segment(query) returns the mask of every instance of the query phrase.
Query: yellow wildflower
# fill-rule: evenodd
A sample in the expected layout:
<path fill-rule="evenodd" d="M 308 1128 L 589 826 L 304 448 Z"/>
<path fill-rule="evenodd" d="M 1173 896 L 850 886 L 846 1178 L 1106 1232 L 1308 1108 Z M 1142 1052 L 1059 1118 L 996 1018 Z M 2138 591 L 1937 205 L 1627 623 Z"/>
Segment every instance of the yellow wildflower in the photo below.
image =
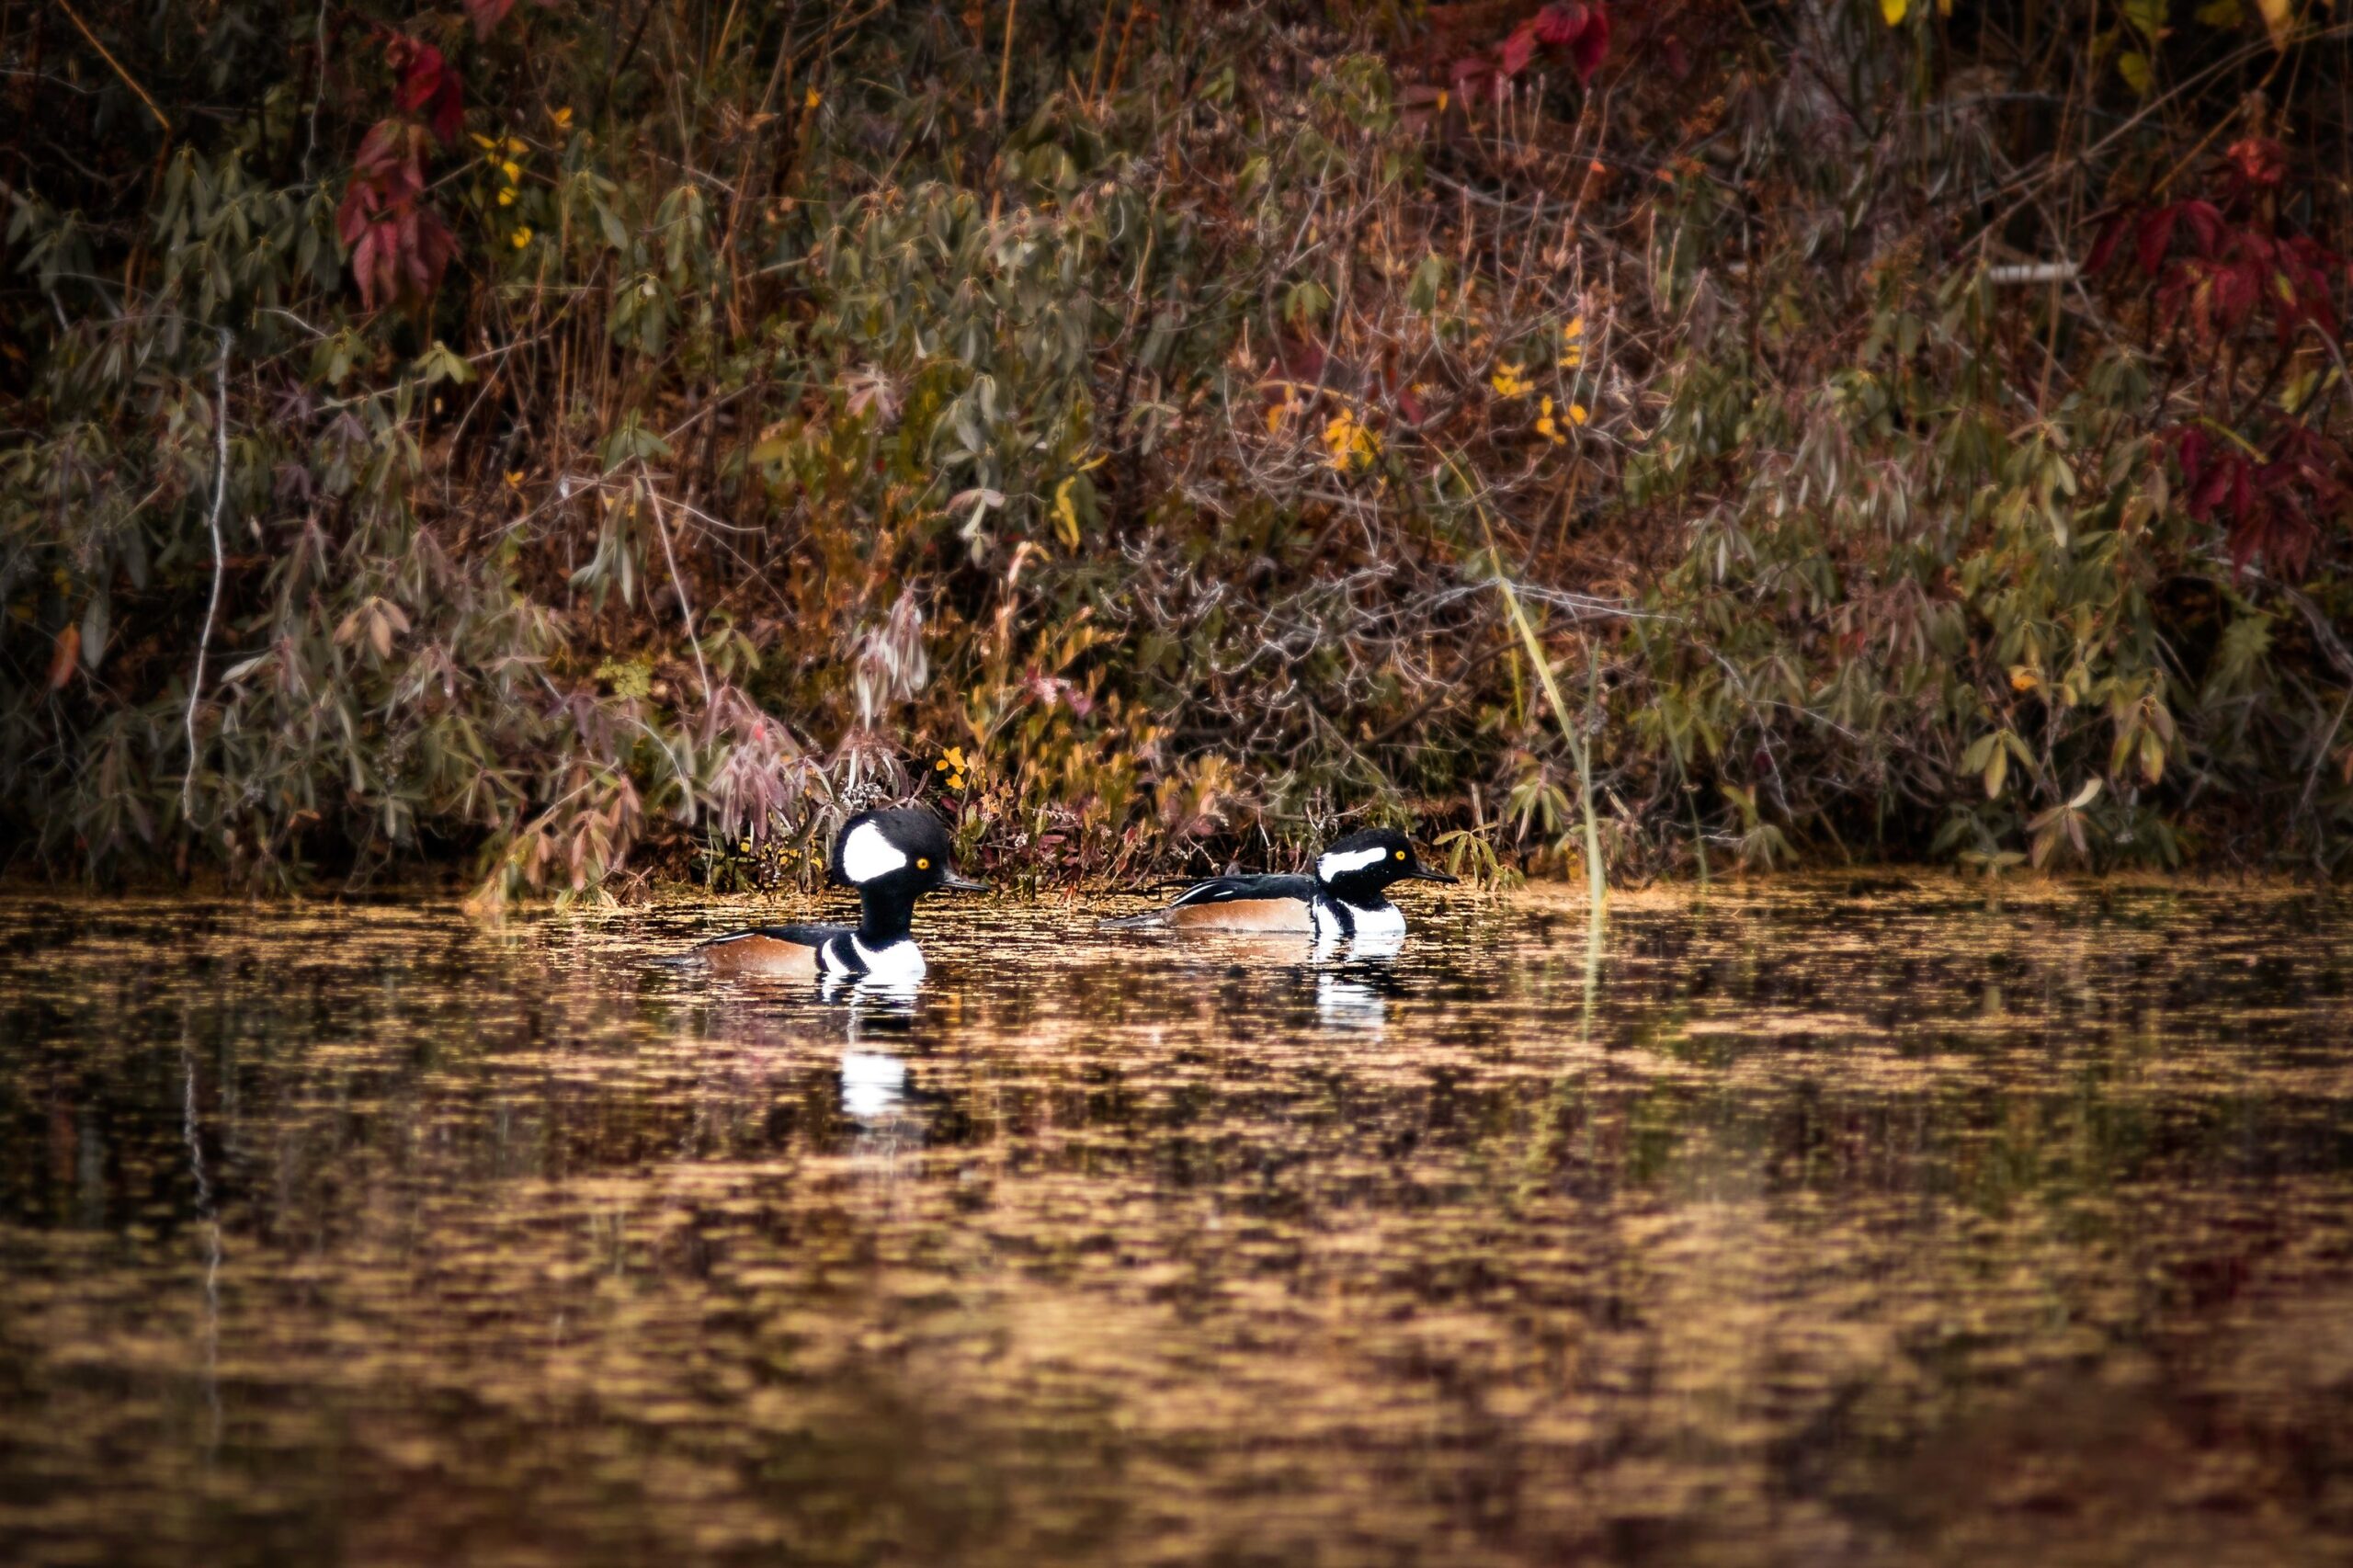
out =
<path fill-rule="evenodd" d="M 1563 349 L 1556 363 L 1559 368 L 1574 369 L 1582 364 L 1583 351 L 1581 340 L 1585 326 L 1584 319 L 1580 314 L 1563 328 Z"/>
<path fill-rule="evenodd" d="M 1583 427 L 1589 420 L 1589 410 L 1581 403 L 1572 403 L 1567 409 L 1568 417 L 1573 425 Z"/>
<path fill-rule="evenodd" d="M 1531 390 L 1531 384 L 1523 378 L 1520 368 L 1515 362 L 1504 362 L 1491 376 L 1491 385 L 1500 396 L 1514 399 L 1524 396 Z"/>
<path fill-rule="evenodd" d="M 572 127 L 573 110 L 568 107 L 559 107 L 551 110 L 551 118 L 556 129 L 560 131 L 568 131 Z"/>
<path fill-rule="evenodd" d="M 1374 434 L 1357 420 L 1352 412 L 1344 409 L 1328 422 L 1323 433 L 1323 439 L 1327 450 L 1326 465 L 1336 471 L 1344 472 L 1355 468 L 1370 465 L 1379 452 L 1380 445 Z"/>
<path fill-rule="evenodd" d="M 819 107 L 823 100 L 822 96 L 816 88 L 810 86 L 804 96 L 804 108 L 813 111 Z"/>
<path fill-rule="evenodd" d="M 518 183 L 520 176 L 519 165 L 510 159 L 500 164 L 500 171 L 510 184 Z"/>
<path fill-rule="evenodd" d="M 525 476 L 524 471 L 506 471 L 504 477 L 506 483 L 510 488 L 519 490 Z"/>
<path fill-rule="evenodd" d="M 478 133 L 470 133 L 472 140 L 481 148 L 486 152 L 494 152 L 497 144 L 494 139 L 483 136 Z"/>
<path fill-rule="evenodd" d="M 520 156 L 529 151 L 528 144 L 521 140 L 510 136 L 505 140 L 505 150 L 511 156 Z"/>
<path fill-rule="evenodd" d="M 1554 416 L 1555 403 L 1552 397 L 1546 396 L 1541 399 L 1540 415 L 1536 424 L 1537 432 L 1554 444 L 1563 444 L 1566 437 L 1560 433 Z"/>
<path fill-rule="evenodd" d="M 533 236 L 533 231 L 527 225 L 519 225 L 509 238 L 512 245 L 518 250 L 527 247 Z"/>
<path fill-rule="evenodd" d="M 512 188 L 501 188 L 497 194 L 497 204 L 501 207 L 512 206 L 517 198 L 517 192 Z"/>

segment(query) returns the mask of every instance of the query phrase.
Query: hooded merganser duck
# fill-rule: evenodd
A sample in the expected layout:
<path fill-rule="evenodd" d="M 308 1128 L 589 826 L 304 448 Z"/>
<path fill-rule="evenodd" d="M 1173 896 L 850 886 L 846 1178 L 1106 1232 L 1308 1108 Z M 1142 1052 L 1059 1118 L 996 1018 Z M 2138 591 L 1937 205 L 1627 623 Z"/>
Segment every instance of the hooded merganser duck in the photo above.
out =
<path fill-rule="evenodd" d="M 915 899 L 935 890 L 985 891 L 985 885 L 954 874 L 951 863 L 952 844 L 943 823 L 926 809 L 871 810 L 849 819 L 835 841 L 828 869 L 831 881 L 858 889 L 863 908 L 859 926 L 797 925 L 756 927 L 715 937 L 697 949 L 712 970 L 722 973 L 911 981 L 925 973 L 925 961 L 909 931 Z"/>
<path fill-rule="evenodd" d="M 1193 885 L 1164 910 L 1107 923 L 1115 927 L 1307 934 L 1320 943 L 1340 940 L 1392 941 L 1404 934 L 1404 918 L 1384 890 L 1403 879 L 1454 883 L 1457 878 L 1420 864 L 1409 838 L 1392 828 L 1373 828 L 1352 833 L 1334 842 L 1316 860 L 1313 875 L 1226 875 Z"/>

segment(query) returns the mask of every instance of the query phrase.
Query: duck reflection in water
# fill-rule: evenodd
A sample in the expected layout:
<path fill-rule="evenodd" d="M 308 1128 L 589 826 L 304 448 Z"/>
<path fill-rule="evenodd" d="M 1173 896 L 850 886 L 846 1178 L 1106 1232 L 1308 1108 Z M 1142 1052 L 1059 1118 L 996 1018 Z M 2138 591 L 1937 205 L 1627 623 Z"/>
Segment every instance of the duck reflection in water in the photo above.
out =
<path fill-rule="evenodd" d="M 1378 1034 L 1386 1028 L 1390 997 L 1404 994 L 1405 989 L 1391 964 L 1383 958 L 1369 961 L 1352 961 L 1339 965 L 1319 966 L 1314 974 L 1318 1022 L 1327 1028 Z"/>
<path fill-rule="evenodd" d="M 842 1113 L 854 1119 L 870 1122 L 894 1116 L 908 1107 L 908 1067 L 901 1057 L 881 1052 L 853 1050 L 844 1052 L 840 1071 Z"/>

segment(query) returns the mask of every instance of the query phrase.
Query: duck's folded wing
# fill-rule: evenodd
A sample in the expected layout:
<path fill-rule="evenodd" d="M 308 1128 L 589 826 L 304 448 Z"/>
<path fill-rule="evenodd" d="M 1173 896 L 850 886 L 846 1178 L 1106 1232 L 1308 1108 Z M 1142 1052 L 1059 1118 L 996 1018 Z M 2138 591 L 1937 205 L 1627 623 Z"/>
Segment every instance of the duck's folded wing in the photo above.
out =
<path fill-rule="evenodd" d="M 698 949 L 710 968 L 719 972 L 767 974 L 790 977 L 813 976 L 819 971 L 818 952 L 826 943 L 849 932 L 847 926 L 826 925 L 787 925 L 756 927 L 723 935 L 699 945 Z"/>
<path fill-rule="evenodd" d="M 1241 875 L 1221 877 L 1193 885 L 1170 904 L 1170 910 L 1203 905 L 1245 902 L 1293 901 L 1304 903 L 1314 895 L 1313 879 L 1303 875 Z"/>

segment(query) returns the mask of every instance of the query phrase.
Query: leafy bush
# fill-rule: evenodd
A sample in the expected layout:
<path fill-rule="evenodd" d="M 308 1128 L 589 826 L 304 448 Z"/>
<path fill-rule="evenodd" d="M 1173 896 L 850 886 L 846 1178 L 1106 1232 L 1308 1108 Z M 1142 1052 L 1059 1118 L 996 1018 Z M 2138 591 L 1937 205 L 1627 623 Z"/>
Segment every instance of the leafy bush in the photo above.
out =
<path fill-rule="evenodd" d="M 1576 859 L 1583 783 L 1493 585 L 1507 575 L 1583 713 L 1606 856 L 1622 875 L 1822 854 L 1952 854 L 1979 863 L 2340 858 L 2353 795 L 2347 708 L 2344 192 L 2319 178 L 2337 137 L 2344 27 L 2255 7 L 2128 7 L 2104 35 L 2040 37 L 2036 6 L 1459 6 L 1402 24 L 1285 7 L 820 6 L 607 12 L 498 0 L 291 13 L 231 2 L 210 12 L 94 4 L 7 34 L 15 125 L 0 381 L 16 405 L 0 459 L 0 818 L 20 858 L 54 870 L 215 866 L 267 881 L 464 858 L 492 894 L 608 889 L 621 874 L 812 875 L 829 824 L 870 798 L 930 798 L 1001 877 L 1135 876 L 1315 839 L 1349 814 L 1418 818 L 1478 868 Z"/>

